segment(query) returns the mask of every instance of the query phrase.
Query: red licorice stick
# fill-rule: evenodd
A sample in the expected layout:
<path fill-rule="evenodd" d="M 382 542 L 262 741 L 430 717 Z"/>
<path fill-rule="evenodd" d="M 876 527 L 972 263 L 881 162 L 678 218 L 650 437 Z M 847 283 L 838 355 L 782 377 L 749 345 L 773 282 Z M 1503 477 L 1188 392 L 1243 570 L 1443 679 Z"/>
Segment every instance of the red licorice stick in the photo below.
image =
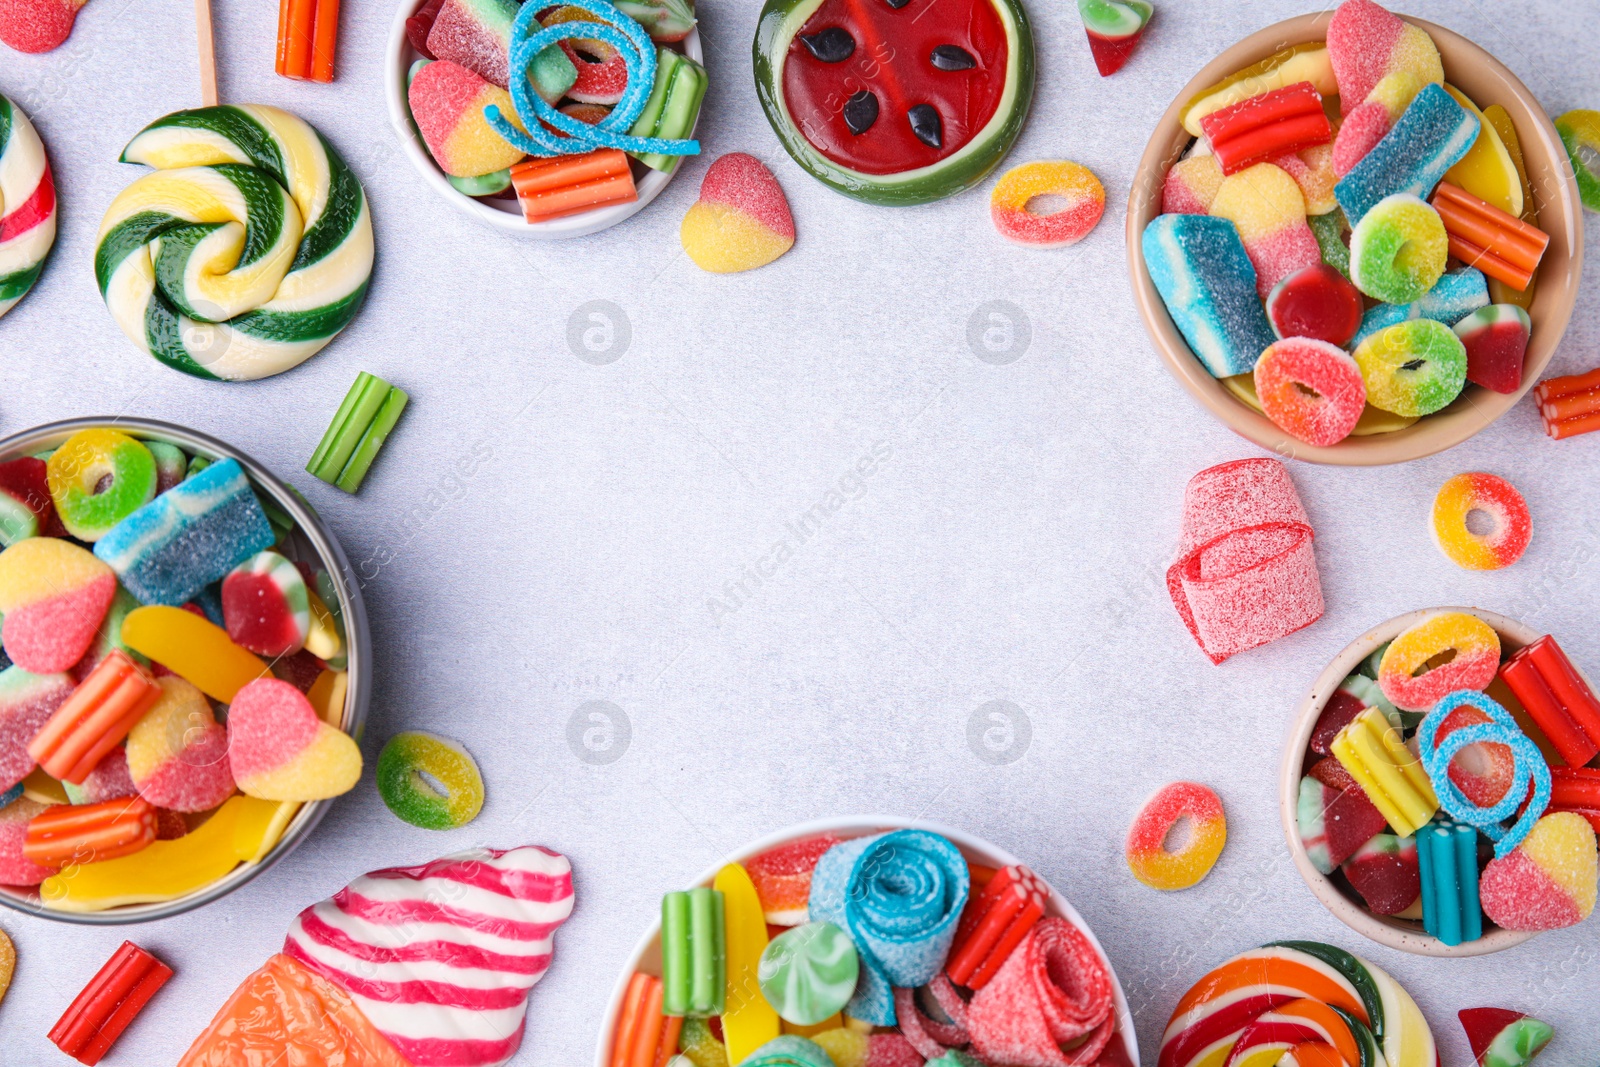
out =
<path fill-rule="evenodd" d="M 1551 378 L 1540 382 L 1535 391 L 1538 400 L 1542 403 L 1561 396 L 1593 390 L 1600 390 L 1600 367 L 1584 374 Z"/>
<path fill-rule="evenodd" d="M 340 0 L 316 0 L 313 27 L 313 38 L 309 78 L 317 82 L 328 83 L 334 81 L 334 67 L 340 5 Z"/>
<path fill-rule="evenodd" d="M 1223 174 L 1233 174 L 1254 164 L 1304 148 L 1326 143 L 1332 138 L 1332 126 L 1323 110 L 1321 96 L 1309 82 L 1303 82 L 1250 98 L 1206 116 L 1201 122 Z"/>
<path fill-rule="evenodd" d="M 1573 809 L 1591 809 L 1600 810 L 1600 769 L 1586 768 L 1563 767 L 1551 769 L 1552 785 L 1550 806 Z"/>
<path fill-rule="evenodd" d="M 1553 421 L 1545 420 L 1545 432 L 1554 440 L 1560 440 L 1600 430 L 1600 411 L 1595 413 Z"/>
<path fill-rule="evenodd" d="M 993 979 L 1007 959 L 1033 926 L 1044 916 L 1044 900 L 1042 895 L 1030 895 L 1023 908 L 1012 920 L 981 965 L 968 981 L 969 987 L 975 991 L 981 989 Z"/>
<path fill-rule="evenodd" d="M 1522 651 L 1535 665 L 1549 689 L 1593 745 L 1600 751 L 1600 703 L 1574 667 L 1552 635 L 1545 635 Z"/>
<path fill-rule="evenodd" d="M 1540 403 L 1540 412 L 1544 419 L 1551 422 L 1588 415 L 1600 410 L 1600 389 L 1564 394 Z"/>
<path fill-rule="evenodd" d="M 133 943 L 125 941 L 74 1000 L 47 1036 L 64 1052 L 88 1067 L 97 1063 L 154 994 L 174 974 L 169 967 Z"/>
<path fill-rule="evenodd" d="M 1569 766 L 1581 766 L 1593 758 L 1600 750 L 1587 736 L 1552 691 L 1533 660 L 1528 657 L 1524 648 L 1501 666 L 1500 675 L 1534 721 Z"/>
<path fill-rule="evenodd" d="M 289 26 L 293 0 L 280 0 L 279 16 L 275 55 L 275 72 L 280 75 L 286 75 L 288 59 Z"/>
<path fill-rule="evenodd" d="M 992 879 L 982 894 L 961 920 L 947 963 L 946 972 L 954 982 L 965 985 L 972 974 L 981 964 L 1014 916 L 1022 909 L 1027 895 L 1022 873 L 1027 869 L 1018 866 L 1002 868 Z"/>

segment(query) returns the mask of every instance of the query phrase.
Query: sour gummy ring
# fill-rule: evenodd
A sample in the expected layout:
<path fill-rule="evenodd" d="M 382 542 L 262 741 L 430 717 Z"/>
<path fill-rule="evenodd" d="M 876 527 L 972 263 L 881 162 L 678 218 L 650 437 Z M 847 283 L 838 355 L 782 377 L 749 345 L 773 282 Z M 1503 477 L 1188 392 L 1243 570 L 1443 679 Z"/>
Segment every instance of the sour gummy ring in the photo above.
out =
<path fill-rule="evenodd" d="M 1201 881 L 1214 866 L 1226 842 L 1226 820 L 1221 802 L 1215 792 L 1205 786 L 1190 782 L 1177 782 L 1165 786 L 1145 802 L 1130 827 L 1126 843 L 1126 859 L 1137 880 L 1158 890 L 1171 891 L 1189 888 Z M 1166 840 L 1175 825 L 1185 817 L 1189 822 L 1188 839 L 1175 852 L 1167 849 Z"/>
<path fill-rule="evenodd" d="M 1458 397 L 1466 383 L 1467 359 L 1464 345 L 1451 328 L 1431 319 L 1418 319 L 1391 325 L 1368 338 L 1352 353 L 1366 387 L 1367 402 L 1383 410 L 1409 417 L 1429 415 L 1445 407 Z"/>
<path fill-rule="evenodd" d="M 1392 305 L 1407 305 L 1420 299 L 1443 275 L 1448 255 L 1448 236 L 1440 215 L 1419 197 L 1404 193 L 1388 196 L 1368 211 L 1354 227 L 1350 245 L 1350 278 L 1364 294 Z"/>
<path fill-rule="evenodd" d="M 1495 475 L 1482 472 L 1467 472 L 1451 477 L 1440 489 L 1433 504 L 1430 526 L 1435 542 L 1446 557 L 1462 568 L 1472 570 L 1497 570 L 1516 562 L 1527 548 L 1531 538 L 1531 518 L 1525 499 L 1510 483 Z M 1467 524 L 1467 517 L 1474 511 L 1482 512 L 1493 520 L 1493 530 L 1484 534 L 1473 533 Z"/>
<path fill-rule="evenodd" d="M 484 785 L 476 762 L 466 749 L 449 739 L 421 731 L 406 731 L 392 737 L 381 752 L 376 770 L 377 788 L 387 807 L 403 821 L 425 829 L 453 829 L 466 824 L 478 815 L 484 800 Z"/>
<path fill-rule="evenodd" d="M 1417 732 L 1419 755 L 1443 807 L 1454 817 L 1479 829 L 1496 842 L 1495 856 L 1503 858 L 1525 839 L 1549 805 L 1552 786 L 1550 769 L 1542 754 L 1506 709 L 1488 695 L 1471 689 L 1448 693 L 1423 720 Z M 1479 743 L 1503 744 L 1511 751 L 1513 762 L 1513 781 L 1501 799 L 1489 807 L 1480 807 L 1469 800 L 1449 777 L 1449 764 L 1466 746 Z M 1468 706 L 1490 718 L 1489 723 L 1476 723 L 1453 730 L 1441 743 L 1436 740 L 1440 728 L 1453 711 Z M 1527 799 L 1526 809 L 1508 829 L 1499 824 L 1516 813 Z M 1529 799 L 1530 781 L 1534 792 Z"/>
<path fill-rule="evenodd" d="M 46 481 L 55 507 L 68 532 L 80 540 L 94 542 L 104 536 L 112 527 L 155 497 L 158 477 L 154 455 L 143 443 L 118 431 L 102 428 L 78 431 L 50 456 L 46 470 Z"/>
<path fill-rule="evenodd" d="M 1019 243 L 1044 247 L 1071 245 L 1084 238 L 1100 222 L 1105 206 L 1105 193 L 1102 183 L 1088 168 L 1072 161 L 1034 161 L 1012 168 L 999 179 L 991 194 L 991 213 L 994 224 L 1002 236 Z M 1030 202 L 1040 197 L 1057 197 L 1065 202 L 1061 210 L 1040 214 L 1029 209 Z"/>
<path fill-rule="evenodd" d="M 1501 647 L 1498 634 L 1485 621 L 1464 612 L 1444 612 L 1430 616 L 1402 632 L 1386 649 L 1377 668 L 1380 689 L 1397 708 L 1409 711 L 1427 711 L 1449 694 L 1459 690 L 1481 690 L 1491 684 L 1499 668 Z M 1454 658 L 1417 676 L 1416 672 L 1433 659 L 1454 649 Z"/>
<path fill-rule="evenodd" d="M 1350 435 L 1365 408 L 1366 391 L 1360 368 L 1346 352 L 1329 342 L 1303 337 L 1291 337 L 1268 346 L 1252 371 L 1257 395 L 1265 414 L 1286 433 L 1313 446 L 1328 447 Z"/>

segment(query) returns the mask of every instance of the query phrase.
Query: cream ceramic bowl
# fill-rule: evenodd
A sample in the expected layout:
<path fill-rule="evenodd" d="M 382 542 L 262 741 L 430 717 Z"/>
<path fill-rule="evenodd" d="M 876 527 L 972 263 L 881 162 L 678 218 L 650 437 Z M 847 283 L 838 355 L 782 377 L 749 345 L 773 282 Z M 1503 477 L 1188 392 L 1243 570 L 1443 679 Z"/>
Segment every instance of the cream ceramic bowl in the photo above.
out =
<path fill-rule="evenodd" d="M 1326 668 L 1301 703 L 1285 748 L 1280 773 L 1280 811 L 1283 828 L 1295 865 L 1315 896 L 1340 920 L 1359 933 L 1390 948 L 1421 955 L 1445 957 L 1467 957 L 1497 952 L 1529 941 L 1532 933 L 1503 930 L 1486 922 L 1482 938 L 1452 947 L 1425 933 L 1421 922 L 1373 914 L 1352 892 L 1315 869 L 1298 834 L 1296 815 L 1299 784 L 1311 760 L 1309 744 L 1321 711 L 1342 682 L 1373 652 L 1419 621 L 1441 612 L 1465 612 L 1487 622 L 1500 636 L 1503 657 L 1542 637 L 1542 633 L 1514 619 L 1475 607 L 1437 607 L 1410 612 L 1380 624 L 1347 646 Z M 1504 686 L 1496 680 L 1490 692 L 1504 703 L 1509 694 L 1495 692 Z"/>
<path fill-rule="evenodd" d="M 516 199 L 481 199 L 468 196 L 455 189 L 433 159 L 413 125 L 407 98 L 407 74 L 413 62 L 423 57 L 413 49 L 405 33 L 406 21 L 421 6 L 420 0 L 403 0 L 395 15 L 388 40 L 384 78 L 390 125 L 410 163 L 434 191 L 452 206 L 503 232 L 543 240 L 557 240 L 585 236 L 620 224 L 650 204 L 677 175 L 646 168 L 641 178 L 639 166 L 634 166 L 638 197 L 636 201 L 530 225 L 524 218 Z M 681 44 L 682 52 L 697 62 L 704 62 L 698 26 Z"/>
<path fill-rule="evenodd" d="M 1180 125 L 1180 113 L 1197 93 L 1232 73 L 1295 43 L 1324 39 L 1331 12 L 1288 19 L 1249 36 L 1213 59 L 1182 89 L 1159 121 L 1140 162 L 1130 192 L 1126 231 L 1132 286 L 1140 314 L 1163 362 L 1194 398 L 1239 435 L 1280 454 L 1319 463 L 1358 466 L 1392 464 L 1431 455 L 1467 440 L 1507 411 L 1537 382 L 1567 328 L 1581 281 L 1583 224 L 1576 185 L 1561 141 L 1538 100 L 1506 67 L 1478 45 L 1438 25 L 1418 19 L 1407 19 L 1428 32 L 1439 49 L 1448 81 L 1482 107 L 1498 103 L 1510 114 L 1519 136 L 1542 229 L 1551 239 L 1538 271 L 1536 292 L 1530 313 L 1533 326 L 1521 388 L 1513 394 L 1501 394 L 1469 384 L 1460 397 L 1442 411 L 1397 431 L 1350 437 L 1332 447 L 1315 447 L 1292 438 L 1206 371 L 1175 326 L 1144 265 L 1141 238 L 1146 225 L 1160 213 L 1164 175 L 1194 140 Z"/>
<path fill-rule="evenodd" d="M 897 818 L 868 816 L 819 820 L 791 826 L 758 840 L 733 853 L 702 873 L 693 885 L 710 886 L 717 872 L 728 863 L 742 862 L 787 842 L 828 833 L 847 839 L 900 829 L 919 829 L 945 837 L 971 862 L 997 868 L 1022 862 L 1015 857 L 984 840 L 938 823 Z M 659 915 L 656 916 L 630 955 L 608 1001 L 596 1047 L 594 1067 L 610 1067 L 612 1036 L 628 982 L 636 971 L 660 975 Z M 1064 918 L 1078 927 L 1105 961 L 1114 991 L 1114 1009 L 1118 1015 L 1117 1034 L 1123 1039 L 1130 1063 L 1137 1067 L 1140 1062 L 1133 1016 L 1121 985 L 1097 937 L 1071 904 L 1052 886 L 1046 914 Z"/>
<path fill-rule="evenodd" d="M 0 463 L 55 448 L 78 430 L 109 426 L 139 439 L 163 441 L 213 461 L 231 457 L 241 464 L 255 489 L 296 522 L 296 532 L 291 536 L 298 556 L 327 571 L 334 585 L 346 637 L 348 656 L 347 690 L 340 728 L 359 740 L 371 695 L 371 644 L 363 602 L 345 554 L 329 528 L 299 494 L 245 454 L 214 438 L 169 423 L 126 417 L 94 417 L 45 424 L 0 440 Z M 216 901 L 251 881 L 302 843 L 329 809 L 332 800 L 302 804 L 273 848 L 259 862 L 243 864 L 204 888 L 174 900 L 79 913 L 44 908 L 34 889 L 0 886 L 0 905 L 47 919 L 85 925 L 115 925 L 145 922 L 172 917 Z"/>

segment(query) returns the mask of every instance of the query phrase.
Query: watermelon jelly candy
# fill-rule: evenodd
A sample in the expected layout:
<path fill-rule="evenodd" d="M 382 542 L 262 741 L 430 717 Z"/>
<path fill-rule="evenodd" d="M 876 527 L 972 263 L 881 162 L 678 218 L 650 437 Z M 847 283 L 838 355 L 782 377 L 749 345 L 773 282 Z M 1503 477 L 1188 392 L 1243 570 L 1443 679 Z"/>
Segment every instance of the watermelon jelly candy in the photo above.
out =
<path fill-rule="evenodd" d="M 1531 320 L 1526 311 L 1513 304 L 1496 304 L 1480 308 L 1455 323 L 1453 328 L 1467 351 L 1467 381 L 1503 394 L 1514 393 L 1521 384 L 1527 347 L 1531 333 Z"/>
<path fill-rule="evenodd" d="M 1297 828 L 1312 863 L 1322 874 L 1330 874 L 1385 828 L 1388 823 L 1354 780 L 1336 759 L 1325 758 L 1318 761 L 1302 779 L 1297 801 Z"/>
<path fill-rule="evenodd" d="M 18 666 L 36 675 L 66 671 L 79 661 L 89 649 L 115 595 L 118 583 L 111 568 L 81 547 L 65 540 L 36 537 L 25 539 L 0 552 L 0 615 L 5 616 L 0 631 L 8 657 Z"/>
<path fill-rule="evenodd" d="M 793 926 L 807 922 L 812 872 L 821 856 L 841 840 L 835 836 L 826 834 L 787 843 L 769 850 L 745 862 L 745 867 L 755 887 L 767 922 L 772 925 Z"/>
<path fill-rule="evenodd" d="M 1085 27 L 1094 61 L 1101 77 L 1109 76 L 1123 67 L 1136 48 L 1153 13 L 1153 6 L 1144 0 L 1078 0 L 1079 15 Z"/>
<path fill-rule="evenodd" d="M 0 546 L 8 546 L 28 537 L 41 536 L 65 536 L 65 530 L 60 523 L 48 488 L 45 462 L 35 457 L 23 457 L 0 464 Z"/>
<path fill-rule="evenodd" d="M 95 544 L 95 555 L 109 564 L 127 589 L 143 604 L 183 605 L 253 555 L 272 546 L 276 537 L 238 461 L 230 458 L 212 464 L 127 517 Z"/>
<path fill-rule="evenodd" d="M 1398 712 L 1384 695 L 1375 680 L 1357 672 L 1346 678 L 1325 705 L 1314 728 L 1309 747 L 1314 754 L 1321 756 L 1330 755 L 1332 741 L 1342 729 L 1369 707 L 1378 706 L 1388 715 Z"/>
<path fill-rule="evenodd" d="M 275 658 L 292 654 L 304 647 L 311 623 L 307 584 L 296 566 L 278 553 L 267 551 L 258 554 L 231 572 L 222 582 L 222 611 L 229 635 L 236 644 L 260 655 Z"/>
<path fill-rule="evenodd" d="M 1548 1044 L 1554 1036 L 1554 1029 L 1547 1023 L 1513 1010 L 1491 1007 L 1460 1009 L 1458 1017 L 1466 1033 L 1477 1067 L 1526 1067 Z"/>
<path fill-rule="evenodd" d="M 509 76 L 508 60 L 512 25 L 518 10 L 515 0 L 445 0 L 438 9 L 426 38 L 427 50 L 434 58 L 458 64 L 503 89 L 508 86 Z"/>
<path fill-rule="evenodd" d="M 1419 873 L 1417 843 L 1415 839 L 1380 833 L 1361 846 L 1340 868 L 1374 914 L 1393 915 L 1405 910 L 1417 901 L 1421 892 L 1421 878 Z"/>
<path fill-rule="evenodd" d="M 1206 369 L 1219 379 L 1250 371 L 1263 350 L 1275 340 L 1257 292 L 1257 274 L 1234 225 L 1226 219 L 1194 214 L 1159 215 L 1147 225 L 1141 242 L 1147 269 L 1174 322 Z"/>

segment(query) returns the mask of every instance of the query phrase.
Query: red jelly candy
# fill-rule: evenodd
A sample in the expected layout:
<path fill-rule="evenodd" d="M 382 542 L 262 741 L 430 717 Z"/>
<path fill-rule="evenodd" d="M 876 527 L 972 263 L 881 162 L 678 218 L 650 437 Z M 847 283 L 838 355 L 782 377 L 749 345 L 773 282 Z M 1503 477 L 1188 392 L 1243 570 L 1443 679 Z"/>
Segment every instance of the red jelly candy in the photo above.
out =
<path fill-rule="evenodd" d="M 1326 756 L 1330 754 L 1332 741 L 1342 729 L 1357 717 L 1368 705 L 1356 695 L 1341 687 L 1330 698 L 1318 718 L 1309 747 L 1317 755 Z"/>
<path fill-rule="evenodd" d="M 1460 1009 L 1458 1017 L 1465 1031 L 1476 1063 L 1481 1067 L 1519 1067 L 1532 1061 L 1548 1044 L 1555 1034 L 1550 1024 L 1513 1010 L 1491 1007 Z"/>
<path fill-rule="evenodd" d="M 1520 387 L 1523 375 L 1525 355 L 1531 332 L 1531 319 L 1522 308 L 1508 304 L 1498 304 L 1481 308 L 1457 322 L 1453 328 L 1466 349 L 1468 381 L 1503 394 L 1513 393 Z"/>
<path fill-rule="evenodd" d="M 1280 280 L 1267 297 L 1266 310 L 1274 331 L 1279 338 L 1300 337 L 1322 340 L 1339 347 L 1345 347 L 1361 327 L 1363 311 L 1362 297 L 1355 285 L 1336 269 L 1326 264 L 1316 264 L 1297 271 Z"/>
<path fill-rule="evenodd" d="M 1378 834 L 1360 847 L 1342 866 L 1345 876 L 1375 914 L 1392 915 L 1405 910 L 1418 900 L 1421 890 L 1420 871 L 1414 838 L 1401 838 L 1391 834 Z"/>
<path fill-rule="evenodd" d="M 98 1062 L 150 999 L 173 974 L 169 967 L 131 942 L 125 941 L 71 1004 L 47 1037 L 64 1052 L 88 1067 Z"/>
<path fill-rule="evenodd" d="M 1329 757 L 1320 761 L 1310 769 L 1307 776 L 1323 786 L 1320 801 L 1321 832 L 1326 841 L 1327 855 L 1318 867 L 1326 867 L 1326 874 L 1338 867 L 1385 829 L 1387 821 L 1349 774 L 1336 759 Z"/>

